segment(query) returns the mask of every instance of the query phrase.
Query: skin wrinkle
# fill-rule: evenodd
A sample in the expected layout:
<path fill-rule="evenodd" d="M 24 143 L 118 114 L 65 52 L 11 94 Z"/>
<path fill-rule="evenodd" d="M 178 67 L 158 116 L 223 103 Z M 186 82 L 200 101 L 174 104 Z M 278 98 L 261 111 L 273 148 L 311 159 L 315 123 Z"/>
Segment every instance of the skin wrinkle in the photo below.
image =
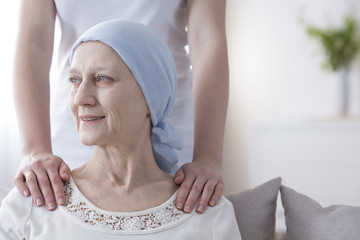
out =
<path fill-rule="evenodd" d="M 92 157 L 86 164 L 72 172 L 72 176 L 82 193 L 97 206 L 109 210 L 135 211 L 159 205 L 165 201 L 176 191 L 177 187 L 172 177 L 157 166 L 153 155 L 150 137 L 151 131 L 150 113 L 146 101 L 138 84 L 128 68 L 119 55 L 110 54 L 114 50 L 101 42 L 85 42 L 77 47 L 74 56 L 70 78 L 73 84 L 70 96 L 70 107 L 74 116 L 81 141 L 85 144 L 95 146 Z M 118 75 L 111 75 L 103 82 L 99 82 L 97 75 L 102 75 L 104 69 L 97 73 L 99 62 L 104 66 L 108 66 L 109 73 L 114 68 L 122 68 Z M 84 115 L 105 116 L 105 118 L 91 123 L 87 122 L 84 125 L 79 116 Z M 80 79 L 75 79 L 74 73 Z M 106 194 L 106 198 L 101 197 Z"/>
<path fill-rule="evenodd" d="M 69 179 L 70 170 L 64 160 L 53 154 L 51 148 L 49 109 L 49 79 L 48 72 L 51 61 L 51 55 L 32 51 L 29 42 L 20 41 L 29 37 L 46 42 L 41 46 L 52 46 L 56 11 L 54 1 L 42 0 L 31 1 L 21 0 L 21 7 L 20 29 L 18 37 L 16 58 L 15 62 L 17 66 L 14 70 L 14 80 L 15 102 L 18 119 L 26 119 L 26 121 L 19 121 L 19 127 L 22 140 L 22 161 L 15 179 L 16 187 L 25 195 L 32 195 L 33 199 L 44 200 L 48 203 L 56 201 L 60 205 L 64 203 L 60 198 L 64 198 L 63 186 L 54 182 L 47 185 L 52 187 L 29 185 L 25 176 L 40 172 L 42 176 L 48 175 L 50 180 L 57 177 L 61 184 L 61 179 L 65 181 Z M 183 165 L 177 173 L 177 183 L 182 186 L 177 197 L 177 206 L 189 205 L 193 206 L 200 194 L 202 198 L 200 202 L 205 208 L 209 200 L 219 200 L 223 187 L 223 181 L 221 176 L 222 148 L 222 139 L 226 108 L 224 99 L 228 96 L 225 88 L 228 84 L 226 49 L 226 41 L 221 42 L 220 46 L 212 41 L 203 46 L 197 41 L 193 41 L 188 37 L 191 58 L 191 63 L 193 67 L 193 82 L 197 84 L 198 91 L 194 91 L 195 117 L 199 120 L 195 122 L 194 158 L 192 163 Z M 212 35 L 224 35 L 225 28 L 224 24 L 225 16 L 225 0 L 186 0 L 188 15 L 187 23 L 188 27 L 188 36 L 194 33 L 207 38 Z M 195 192 L 185 186 L 201 185 L 201 182 L 193 182 L 194 177 L 201 175 L 203 178 L 216 180 L 218 188 L 209 191 Z M 51 163 L 59 172 L 51 172 L 45 166 L 46 162 Z M 201 169 L 207 169 L 206 174 L 202 173 Z M 212 116 L 208 116 L 208 112 L 213 112 Z M 217 72 L 219 68 L 224 70 Z M 35 162 L 41 162 L 35 166 Z M 200 52 L 194 54 L 195 50 Z M 207 55 L 210 51 L 212 55 Z M 34 158 L 29 158 L 30 154 Z"/>
<path fill-rule="evenodd" d="M 98 101 L 97 99 L 101 100 L 104 96 L 108 95 L 108 105 L 116 105 L 111 103 L 116 101 L 119 104 L 126 104 L 127 99 L 123 99 L 124 102 L 118 102 L 123 96 L 118 96 L 119 99 L 114 98 L 111 98 L 111 86 L 101 86 L 97 88 L 91 79 L 95 79 L 97 67 L 93 68 L 85 65 L 87 63 L 80 67 L 87 73 L 84 77 L 82 81 L 83 81 L 77 89 L 73 87 L 73 95 L 76 91 L 75 102 L 76 102 L 79 95 L 87 100 L 81 100 L 83 101 L 87 101 L 89 111 L 93 111 L 91 109 L 97 107 Z M 139 107 L 134 105 L 129 108 L 126 108 L 130 111 L 123 111 L 123 117 L 115 115 L 115 113 L 107 110 L 106 107 L 101 108 L 100 112 L 104 112 L 107 127 L 108 127 L 108 133 L 113 133 L 114 136 L 118 136 L 123 133 L 118 129 L 134 129 L 131 126 L 134 119 L 125 121 L 122 120 L 132 118 L 126 115 L 130 112 L 133 113 L 132 109 L 133 110 Z M 136 85 L 137 90 L 140 94 L 142 99 L 142 103 L 145 104 L 145 100 L 140 89 L 129 70 L 125 71 L 121 71 L 121 76 L 115 76 L 116 80 L 110 84 L 119 85 L 119 84 L 124 86 L 120 86 L 119 91 L 125 91 L 123 89 L 134 88 L 133 84 L 129 84 L 127 81 L 122 82 L 117 81 L 117 79 L 125 78 L 132 78 Z M 127 68 L 119 56 L 113 52 L 112 57 L 121 60 L 123 65 Z M 111 62 L 108 64 L 110 70 L 117 65 Z M 96 89 L 100 89 L 102 91 L 107 91 L 107 94 L 97 95 L 102 93 Z M 77 128 L 80 128 L 79 120 L 77 120 Z M 146 104 L 146 112 L 145 116 L 149 112 Z M 75 116 L 80 115 L 78 110 Z M 84 110 L 85 114 L 88 111 Z M 85 93 L 85 96 L 81 95 Z M 81 89 L 86 87 L 86 89 Z M 96 102 L 91 102 L 94 100 Z"/>

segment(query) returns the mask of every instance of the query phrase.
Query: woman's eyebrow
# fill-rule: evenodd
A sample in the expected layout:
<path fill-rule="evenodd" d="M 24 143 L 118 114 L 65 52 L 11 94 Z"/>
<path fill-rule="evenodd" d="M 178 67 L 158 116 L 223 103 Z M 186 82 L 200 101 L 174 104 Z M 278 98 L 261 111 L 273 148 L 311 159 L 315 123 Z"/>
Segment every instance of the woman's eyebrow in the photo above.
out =
<path fill-rule="evenodd" d="M 75 68 L 70 68 L 69 70 L 69 74 L 77 74 L 80 72 Z"/>

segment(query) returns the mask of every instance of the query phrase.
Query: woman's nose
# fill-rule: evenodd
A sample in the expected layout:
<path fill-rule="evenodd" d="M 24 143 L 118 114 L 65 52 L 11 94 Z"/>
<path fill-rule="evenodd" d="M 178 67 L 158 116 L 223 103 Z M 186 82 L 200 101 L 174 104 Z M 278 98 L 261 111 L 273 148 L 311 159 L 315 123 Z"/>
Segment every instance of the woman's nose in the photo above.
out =
<path fill-rule="evenodd" d="M 74 100 L 74 104 L 80 106 L 84 106 L 86 105 L 91 106 L 95 104 L 96 102 L 96 98 L 94 92 L 94 86 L 92 86 L 91 82 L 86 80 L 81 83 L 76 92 L 76 94 Z"/>

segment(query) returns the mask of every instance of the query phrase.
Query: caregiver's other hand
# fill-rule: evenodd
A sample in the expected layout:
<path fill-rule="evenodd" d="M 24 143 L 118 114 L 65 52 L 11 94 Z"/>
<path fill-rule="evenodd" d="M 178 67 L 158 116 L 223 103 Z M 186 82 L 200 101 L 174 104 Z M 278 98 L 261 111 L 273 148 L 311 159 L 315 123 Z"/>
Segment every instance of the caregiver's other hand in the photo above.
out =
<path fill-rule="evenodd" d="M 32 195 L 35 206 L 42 206 L 45 199 L 46 206 L 48 210 L 52 210 L 56 209 L 57 204 L 61 205 L 65 204 L 65 194 L 64 192 L 63 181 L 69 181 L 71 170 L 64 161 L 59 157 L 50 153 L 44 153 L 40 154 L 36 154 L 24 156 L 18 170 L 14 181 L 17 188 L 24 196 Z"/>
<path fill-rule="evenodd" d="M 179 209 L 183 209 L 186 214 L 191 212 L 200 196 L 201 197 L 196 209 L 196 213 L 203 213 L 208 205 L 211 206 L 215 206 L 220 199 L 223 193 L 224 188 L 224 184 L 222 174 L 222 169 L 216 164 L 210 164 L 206 162 L 195 161 L 190 163 L 185 164 L 176 172 L 175 177 L 175 184 L 181 184 L 178 192 L 176 202 L 176 207 Z"/>

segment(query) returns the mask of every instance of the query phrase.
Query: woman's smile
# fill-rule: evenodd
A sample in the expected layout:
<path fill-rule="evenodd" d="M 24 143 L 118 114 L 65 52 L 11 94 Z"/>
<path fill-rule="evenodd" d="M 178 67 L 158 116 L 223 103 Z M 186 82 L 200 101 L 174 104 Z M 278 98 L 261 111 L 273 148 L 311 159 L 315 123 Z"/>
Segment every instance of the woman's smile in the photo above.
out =
<path fill-rule="evenodd" d="M 83 115 L 79 117 L 81 118 L 80 119 L 83 124 L 87 124 L 96 123 L 100 121 L 106 117 L 104 116 L 97 116 L 87 115 Z"/>

